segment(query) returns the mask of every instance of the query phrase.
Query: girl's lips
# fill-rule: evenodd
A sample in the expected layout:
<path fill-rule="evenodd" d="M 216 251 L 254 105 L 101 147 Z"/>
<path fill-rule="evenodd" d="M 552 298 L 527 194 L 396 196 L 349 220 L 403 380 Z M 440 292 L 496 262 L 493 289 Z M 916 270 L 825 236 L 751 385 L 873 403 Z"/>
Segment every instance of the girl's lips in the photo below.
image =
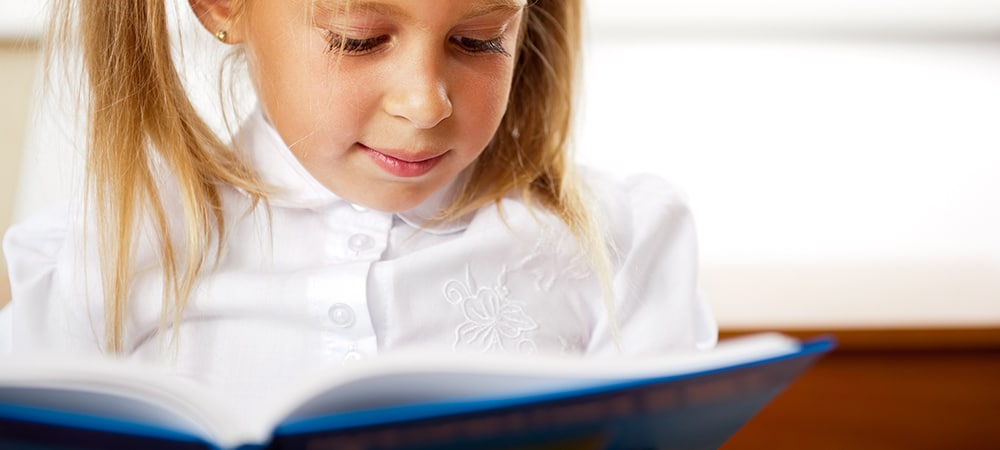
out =
<path fill-rule="evenodd" d="M 443 158 L 448 152 L 441 153 L 428 158 L 417 160 L 410 160 L 404 159 L 361 145 L 361 147 L 376 164 L 391 175 L 404 178 L 410 178 L 422 176 L 432 170 Z"/>

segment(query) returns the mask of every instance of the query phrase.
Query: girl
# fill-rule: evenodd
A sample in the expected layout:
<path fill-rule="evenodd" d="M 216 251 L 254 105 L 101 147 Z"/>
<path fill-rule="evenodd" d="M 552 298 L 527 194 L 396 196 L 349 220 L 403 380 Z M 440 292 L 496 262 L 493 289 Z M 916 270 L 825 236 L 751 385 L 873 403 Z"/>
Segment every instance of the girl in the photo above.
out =
<path fill-rule="evenodd" d="M 57 1 L 55 37 L 63 43 L 80 32 L 89 108 L 88 199 L 81 211 L 54 211 L 11 229 L 4 240 L 14 299 L 0 321 L 0 338 L 12 352 L 68 352 L 114 355 L 139 361 L 165 361 L 171 369 L 238 396 L 252 394 L 310 368 L 416 347 L 436 351 L 601 355 L 652 354 L 713 345 L 716 331 L 711 314 L 696 292 L 696 251 L 691 217 L 681 197 L 662 181 L 644 176 L 618 181 L 593 172 L 575 173 L 568 150 L 580 24 L 579 0 L 192 0 L 191 9 L 210 34 L 245 55 L 259 106 L 228 145 L 211 131 L 192 106 L 172 60 L 163 0 Z"/>

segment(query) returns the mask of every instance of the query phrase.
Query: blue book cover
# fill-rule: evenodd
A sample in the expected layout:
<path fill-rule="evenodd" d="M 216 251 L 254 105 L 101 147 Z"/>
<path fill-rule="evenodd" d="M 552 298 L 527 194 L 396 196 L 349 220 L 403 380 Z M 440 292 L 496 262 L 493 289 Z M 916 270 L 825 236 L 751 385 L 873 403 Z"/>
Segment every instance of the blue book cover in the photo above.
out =
<path fill-rule="evenodd" d="M 831 337 L 802 342 L 777 334 L 765 334 L 723 342 L 714 350 L 650 358 L 603 360 L 542 358 L 534 359 L 452 355 L 440 359 L 402 355 L 390 356 L 319 375 L 274 396 L 282 401 L 262 402 L 260 411 L 229 411 L 225 402 L 200 387 L 140 368 L 90 362 L 73 364 L 17 360 L 0 361 L 0 448 L 47 450 L 137 448 L 162 449 L 414 449 L 515 448 L 708 449 L 717 448 L 821 356 L 835 346 Z"/>

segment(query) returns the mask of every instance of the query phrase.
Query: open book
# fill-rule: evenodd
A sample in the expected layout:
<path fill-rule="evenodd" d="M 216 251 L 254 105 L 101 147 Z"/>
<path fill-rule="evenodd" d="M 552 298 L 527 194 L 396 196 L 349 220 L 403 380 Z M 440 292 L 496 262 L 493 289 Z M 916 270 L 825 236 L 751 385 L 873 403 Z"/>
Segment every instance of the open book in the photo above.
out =
<path fill-rule="evenodd" d="M 235 410 L 203 387 L 139 367 L 96 361 L 67 363 L 54 361 L 0 360 L 0 448 L 93 449 L 122 448 L 279 448 L 283 449 L 426 448 L 716 448 L 822 354 L 833 348 L 833 339 L 823 338 L 803 343 L 778 334 L 763 334 L 721 342 L 715 350 L 641 359 L 542 359 L 454 356 L 439 360 L 422 355 L 393 355 L 360 362 L 315 375 L 275 393 L 256 408 Z"/>

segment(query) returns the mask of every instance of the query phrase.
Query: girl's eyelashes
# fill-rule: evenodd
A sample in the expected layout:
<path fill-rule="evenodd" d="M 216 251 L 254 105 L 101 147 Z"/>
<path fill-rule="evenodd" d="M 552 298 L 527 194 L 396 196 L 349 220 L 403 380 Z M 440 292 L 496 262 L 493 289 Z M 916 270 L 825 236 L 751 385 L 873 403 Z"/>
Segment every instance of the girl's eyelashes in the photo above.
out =
<path fill-rule="evenodd" d="M 390 36 L 386 35 L 360 39 L 350 38 L 325 29 L 324 33 L 327 43 L 326 51 L 339 53 L 347 55 L 364 55 L 376 50 L 390 40 Z M 495 53 L 510 56 L 509 52 L 503 47 L 503 36 L 485 40 L 461 36 L 452 36 L 448 40 L 466 54 L 480 54 Z"/>
<path fill-rule="evenodd" d="M 336 52 L 351 55 L 363 55 L 375 50 L 380 46 L 389 41 L 389 36 L 385 35 L 361 39 L 355 39 L 346 37 L 327 30 L 325 33 L 328 45 L 327 52 Z"/>
<path fill-rule="evenodd" d="M 501 36 L 496 38 L 485 40 L 478 39 L 460 36 L 452 36 L 449 40 L 456 45 L 462 50 L 468 53 L 478 54 L 485 53 L 495 53 L 510 56 L 510 55 L 503 45 L 503 37 Z"/>

